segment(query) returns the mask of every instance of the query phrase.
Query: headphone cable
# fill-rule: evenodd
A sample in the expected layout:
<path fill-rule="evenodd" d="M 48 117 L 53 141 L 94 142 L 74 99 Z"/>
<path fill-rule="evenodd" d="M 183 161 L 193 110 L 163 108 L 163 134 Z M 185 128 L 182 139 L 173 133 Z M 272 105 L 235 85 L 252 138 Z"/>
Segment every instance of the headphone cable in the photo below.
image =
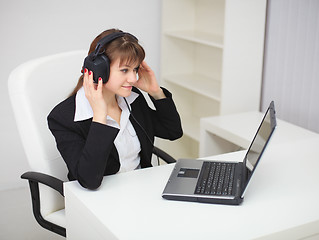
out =
<path fill-rule="evenodd" d="M 160 163 L 159 157 L 156 151 L 156 148 L 155 148 L 153 143 L 151 139 L 144 128 L 143 127 L 137 120 L 132 113 L 131 109 L 125 97 L 124 98 L 124 99 L 130 113 L 130 115 L 133 119 L 135 121 L 145 134 L 148 140 L 151 144 L 152 145 L 154 154 L 157 156 L 157 161 L 159 167 Z"/>

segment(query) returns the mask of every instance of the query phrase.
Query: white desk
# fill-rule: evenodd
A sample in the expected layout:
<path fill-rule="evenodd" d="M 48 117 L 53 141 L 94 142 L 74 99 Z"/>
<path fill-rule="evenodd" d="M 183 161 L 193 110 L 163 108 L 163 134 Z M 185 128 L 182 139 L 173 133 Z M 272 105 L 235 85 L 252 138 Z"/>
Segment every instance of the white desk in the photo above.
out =
<path fill-rule="evenodd" d="M 205 156 L 209 156 L 231 152 L 236 151 L 239 149 L 247 149 L 256 132 L 259 125 L 265 113 L 257 112 L 246 112 L 244 113 L 233 114 L 213 117 L 202 118 L 200 124 L 200 157 Z M 277 119 L 277 124 L 280 129 L 280 134 L 276 134 L 275 141 L 274 139 L 276 145 L 282 143 L 293 142 L 297 139 L 304 139 L 315 136 L 316 134 L 287 122 Z"/>
<path fill-rule="evenodd" d="M 319 135 L 297 128 L 293 132 L 289 132 L 289 141 L 282 142 L 287 129 L 279 124 L 266 150 L 253 178 L 242 205 L 238 206 L 231 206 L 184 202 L 170 201 L 161 198 L 161 194 L 172 169 L 174 165 L 168 165 L 146 169 L 105 177 L 102 185 L 98 191 L 85 190 L 76 182 L 65 183 L 65 192 L 67 231 L 67 237 L 72 240 L 91 239 L 126 239 L 150 239 L 154 240 L 159 239 L 192 239 L 297 239 L 308 236 L 310 240 L 319 238 L 319 172 Z M 244 151 L 217 156 L 213 159 L 242 159 Z M 296 177 L 300 177 L 300 181 L 297 181 Z"/>

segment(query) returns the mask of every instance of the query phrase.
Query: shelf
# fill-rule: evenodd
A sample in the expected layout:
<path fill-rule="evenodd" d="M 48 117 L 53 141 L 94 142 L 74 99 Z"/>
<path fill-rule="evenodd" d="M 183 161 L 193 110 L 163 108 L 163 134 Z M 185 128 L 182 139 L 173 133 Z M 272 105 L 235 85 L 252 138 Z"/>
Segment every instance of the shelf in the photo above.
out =
<path fill-rule="evenodd" d="M 213 34 L 197 31 L 169 31 L 164 33 L 166 36 L 173 37 L 178 39 L 185 40 L 209 46 L 218 48 L 223 49 L 223 37 L 215 34 Z"/>
<path fill-rule="evenodd" d="M 198 155 L 200 136 L 200 119 L 202 118 L 246 111 L 258 111 L 260 95 L 262 66 L 266 12 L 266 0 L 163 0 L 162 11 L 161 56 L 161 83 L 171 91 L 177 108 L 181 117 L 184 135 L 181 141 L 174 141 L 174 146 L 169 149 L 184 156 Z"/>
<path fill-rule="evenodd" d="M 199 74 L 183 74 L 179 75 L 172 75 L 164 76 L 165 81 L 166 81 L 179 86 L 196 93 L 206 97 L 219 102 L 221 98 L 220 96 L 221 86 L 220 82 L 211 78 L 209 78 Z"/>

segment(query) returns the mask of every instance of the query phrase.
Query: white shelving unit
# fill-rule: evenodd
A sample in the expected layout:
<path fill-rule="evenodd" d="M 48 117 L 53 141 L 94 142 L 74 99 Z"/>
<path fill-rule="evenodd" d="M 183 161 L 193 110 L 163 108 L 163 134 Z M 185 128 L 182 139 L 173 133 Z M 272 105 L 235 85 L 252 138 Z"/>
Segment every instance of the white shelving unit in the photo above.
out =
<path fill-rule="evenodd" d="M 199 153 L 200 129 L 200 118 L 246 111 L 259 111 L 262 72 L 266 7 L 267 0 L 163 0 L 162 11 L 162 38 L 161 83 L 171 91 L 182 119 L 184 134 L 183 138 L 174 142 L 158 141 L 159 145 L 177 158 L 186 157 L 198 157 Z"/>

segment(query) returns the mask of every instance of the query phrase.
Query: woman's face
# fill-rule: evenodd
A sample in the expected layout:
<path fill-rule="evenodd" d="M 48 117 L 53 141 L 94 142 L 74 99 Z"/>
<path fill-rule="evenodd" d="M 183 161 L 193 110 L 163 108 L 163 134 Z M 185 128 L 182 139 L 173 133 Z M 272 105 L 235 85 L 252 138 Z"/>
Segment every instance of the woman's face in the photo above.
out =
<path fill-rule="evenodd" d="M 137 65 L 129 65 L 124 61 L 120 66 L 120 58 L 118 58 L 118 59 L 112 62 L 110 66 L 110 74 L 108 82 L 104 85 L 109 91 L 113 92 L 117 95 L 124 97 L 126 97 L 130 95 L 131 94 L 132 86 L 136 83 L 137 79 L 137 75 L 138 67 Z"/>

